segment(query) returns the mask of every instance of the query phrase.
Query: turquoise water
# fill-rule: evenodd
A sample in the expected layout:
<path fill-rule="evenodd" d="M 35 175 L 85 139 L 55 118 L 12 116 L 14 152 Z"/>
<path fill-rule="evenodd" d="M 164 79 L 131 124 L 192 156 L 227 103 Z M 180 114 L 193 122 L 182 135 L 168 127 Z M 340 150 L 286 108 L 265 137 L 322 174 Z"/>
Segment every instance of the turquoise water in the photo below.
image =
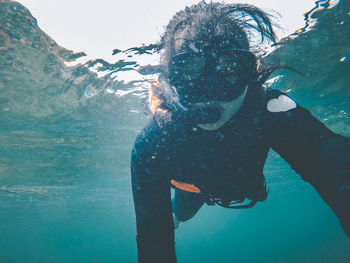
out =
<path fill-rule="evenodd" d="M 0 158 L 0 263 L 26 262 L 136 262 L 135 219 L 130 183 L 129 158 L 133 141 L 137 133 L 147 121 L 145 84 L 136 82 L 126 83 L 113 76 L 114 71 L 137 69 L 137 64 L 120 62 L 112 66 L 100 60 L 68 67 L 65 62 L 74 61 L 85 54 L 75 54 L 57 45 L 52 39 L 39 29 L 29 11 L 16 2 L 0 1 Z M 337 219 L 311 186 L 301 180 L 276 153 L 271 152 L 264 170 L 270 191 L 267 201 L 257 204 L 253 209 L 233 211 L 219 207 L 203 207 L 193 219 L 180 225 L 176 233 L 176 247 L 179 262 L 350 262 L 350 240 L 345 236 Z M 350 0 L 342 1 L 318 1 L 316 7 L 307 16 L 307 25 L 300 33 L 283 40 L 281 45 L 265 59 L 265 63 L 288 65 L 303 72 L 305 76 L 283 71 L 277 72 L 268 85 L 289 93 L 298 103 L 307 108 L 335 132 L 350 136 L 350 67 L 349 63 L 350 49 Z M 95 71 L 104 72 L 106 76 L 96 75 Z M 104 64 L 105 68 L 96 69 L 96 65 Z"/>

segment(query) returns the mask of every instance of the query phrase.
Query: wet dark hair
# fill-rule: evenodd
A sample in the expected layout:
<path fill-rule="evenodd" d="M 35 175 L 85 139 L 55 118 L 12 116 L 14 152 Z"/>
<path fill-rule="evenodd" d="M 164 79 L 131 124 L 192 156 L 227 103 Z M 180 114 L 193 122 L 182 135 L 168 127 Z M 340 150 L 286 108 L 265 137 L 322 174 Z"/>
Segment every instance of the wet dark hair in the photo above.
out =
<path fill-rule="evenodd" d="M 182 48 L 187 46 L 188 40 L 196 40 L 203 44 L 211 42 L 218 35 L 222 39 L 226 39 L 233 48 L 244 49 L 255 54 L 258 49 L 256 45 L 258 43 L 271 42 L 275 43 L 276 38 L 270 18 L 271 15 L 254 6 L 246 4 L 229 4 L 212 2 L 207 4 L 203 1 L 176 13 L 167 26 L 160 42 L 159 48 L 161 52 L 161 63 L 163 69 L 159 79 L 160 84 L 152 86 L 150 98 L 150 103 L 152 103 L 152 97 L 156 98 L 161 109 L 173 111 L 182 106 L 178 102 L 176 90 L 169 85 L 168 76 L 168 68 L 172 57 Z M 158 111 L 156 106 L 151 112 Z M 260 41 L 256 40 L 260 37 Z"/>
<path fill-rule="evenodd" d="M 211 3 L 200 2 L 200 3 L 186 8 L 176 13 L 167 26 L 164 34 L 161 39 L 162 49 L 163 49 L 162 58 L 162 64 L 167 67 L 171 58 L 176 52 L 176 46 L 175 42 L 180 39 L 175 37 L 178 33 L 182 33 L 182 37 L 191 39 L 195 37 L 207 42 L 212 40 L 217 31 L 221 31 L 219 36 L 223 36 L 230 40 L 235 47 L 250 50 L 249 39 L 255 37 L 257 32 L 261 38 L 261 42 L 268 41 L 275 42 L 276 38 L 269 15 L 260 9 L 254 6 L 246 4 L 237 4 Z"/>

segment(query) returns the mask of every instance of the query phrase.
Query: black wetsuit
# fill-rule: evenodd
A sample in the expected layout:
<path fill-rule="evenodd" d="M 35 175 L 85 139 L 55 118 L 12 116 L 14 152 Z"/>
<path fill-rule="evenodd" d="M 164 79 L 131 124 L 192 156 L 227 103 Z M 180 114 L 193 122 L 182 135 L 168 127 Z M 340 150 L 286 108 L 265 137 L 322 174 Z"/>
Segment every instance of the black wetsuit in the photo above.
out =
<path fill-rule="evenodd" d="M 136 215 L 139 262 L 176 262 L 174 243 L 174 229 L 172 212 L 171 197 L 170 188 L 172 179 L 194 185 L 200 189 L 203 194 L 199 194 L 203 199 L 197 202 L 197 211 L 208 196 L 228 201 L 246 199 L 257 201 L 266 200 L 266 192 L 263 168 L 270 148 L 279 153 L 304 180 L 312 184 L 340 219 L 346 232 L 350 237 L 350 139 L 334 133 L 311 115 L 309 111 L 299 106 L 286 111 L 270 112 L 267 108 L 267 102 L 284 94 L 279 91 L 260 87 L 248 91 L 244 104 L 231 120 L 218 130 L 206 131 L 185 120 L 176 120 L 161 128 L 153 118 L 136 139 L 132 153 L 131 172 Z M 189 218 L 179 218 L 184 221 Z"/>

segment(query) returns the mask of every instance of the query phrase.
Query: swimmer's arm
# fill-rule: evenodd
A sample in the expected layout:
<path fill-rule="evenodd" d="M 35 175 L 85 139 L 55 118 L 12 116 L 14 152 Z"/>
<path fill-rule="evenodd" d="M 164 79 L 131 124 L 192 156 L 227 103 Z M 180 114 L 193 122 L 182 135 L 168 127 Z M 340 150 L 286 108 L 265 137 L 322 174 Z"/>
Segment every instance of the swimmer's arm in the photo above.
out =
<path fill-rule="evenodd" d="M 301 175 L 304 180 L 312 184 L 321 196 L 332 209 L 342 222 L 345 231 L 350 238 L 350 139 L 332 132 L 321 122 L 314 118 L 308 110 L 297 105 L 287 111 L 273 112 L 268 112 L 270 120 L 269 127 L 269 132 L 271 143 L 271 147 L 285 159 L 291 166 L 295 170 Z"/>
<path fill-rule="evenodd" d="M 131 167 L 132 181 L 132 185 L 136 216 L 137 229 L 138 263 L 153 262 L 163 262 L 176 263 L 176 257 L 174 243 L 174 227 L 171 209 L 171 196 L 169 184 L 164 175 L 160 173 L 159 163 L 154 160 L 151 154 L 139 152 L 134 148 L 132 155 Z"/>

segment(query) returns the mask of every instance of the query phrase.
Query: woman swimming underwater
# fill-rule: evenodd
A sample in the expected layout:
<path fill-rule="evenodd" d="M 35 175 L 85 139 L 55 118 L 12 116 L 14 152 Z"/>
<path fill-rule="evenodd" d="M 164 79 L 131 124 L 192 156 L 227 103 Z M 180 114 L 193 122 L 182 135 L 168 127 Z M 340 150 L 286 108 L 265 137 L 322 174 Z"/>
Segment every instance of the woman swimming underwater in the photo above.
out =
<path fill-rule="evenodd" d="M 283 93 L 263 86 L 266 76 L 257 67 L 257 56 L 252 52 L 251 40 L 253 30 L 261 35 L 262 40 L 275 41 L 275 35 L 267 14 L 252 5 L 213 3 L 209 4 L 199 3 L 179 12 L 170 21 L 162 38 L 162 63 L 164 70 L 159 79 L 159 83 L 152 86 L 150 97 L 150 107 L 153 113 L 153 118 L 137 137 L 132 153 L 131 167 L 133 192 L 136 213 L 138 254 L 139 262 L 176 262 L 174 242 L 174 223 L 187 220 L 194 216 L 204 203 L 211 205 L 217 204 L 229 208 L 248 208 L 267 198 L 267 193 L 263 169 L 270 147 L 280 154 L 303 179 L 311 184 L 339 218 L 346 233 L 350 238 L 350 139 L 334 133 L 304 109 Z M 171 187 L 175 188 L 175 198 L 171 200 Z"/>

